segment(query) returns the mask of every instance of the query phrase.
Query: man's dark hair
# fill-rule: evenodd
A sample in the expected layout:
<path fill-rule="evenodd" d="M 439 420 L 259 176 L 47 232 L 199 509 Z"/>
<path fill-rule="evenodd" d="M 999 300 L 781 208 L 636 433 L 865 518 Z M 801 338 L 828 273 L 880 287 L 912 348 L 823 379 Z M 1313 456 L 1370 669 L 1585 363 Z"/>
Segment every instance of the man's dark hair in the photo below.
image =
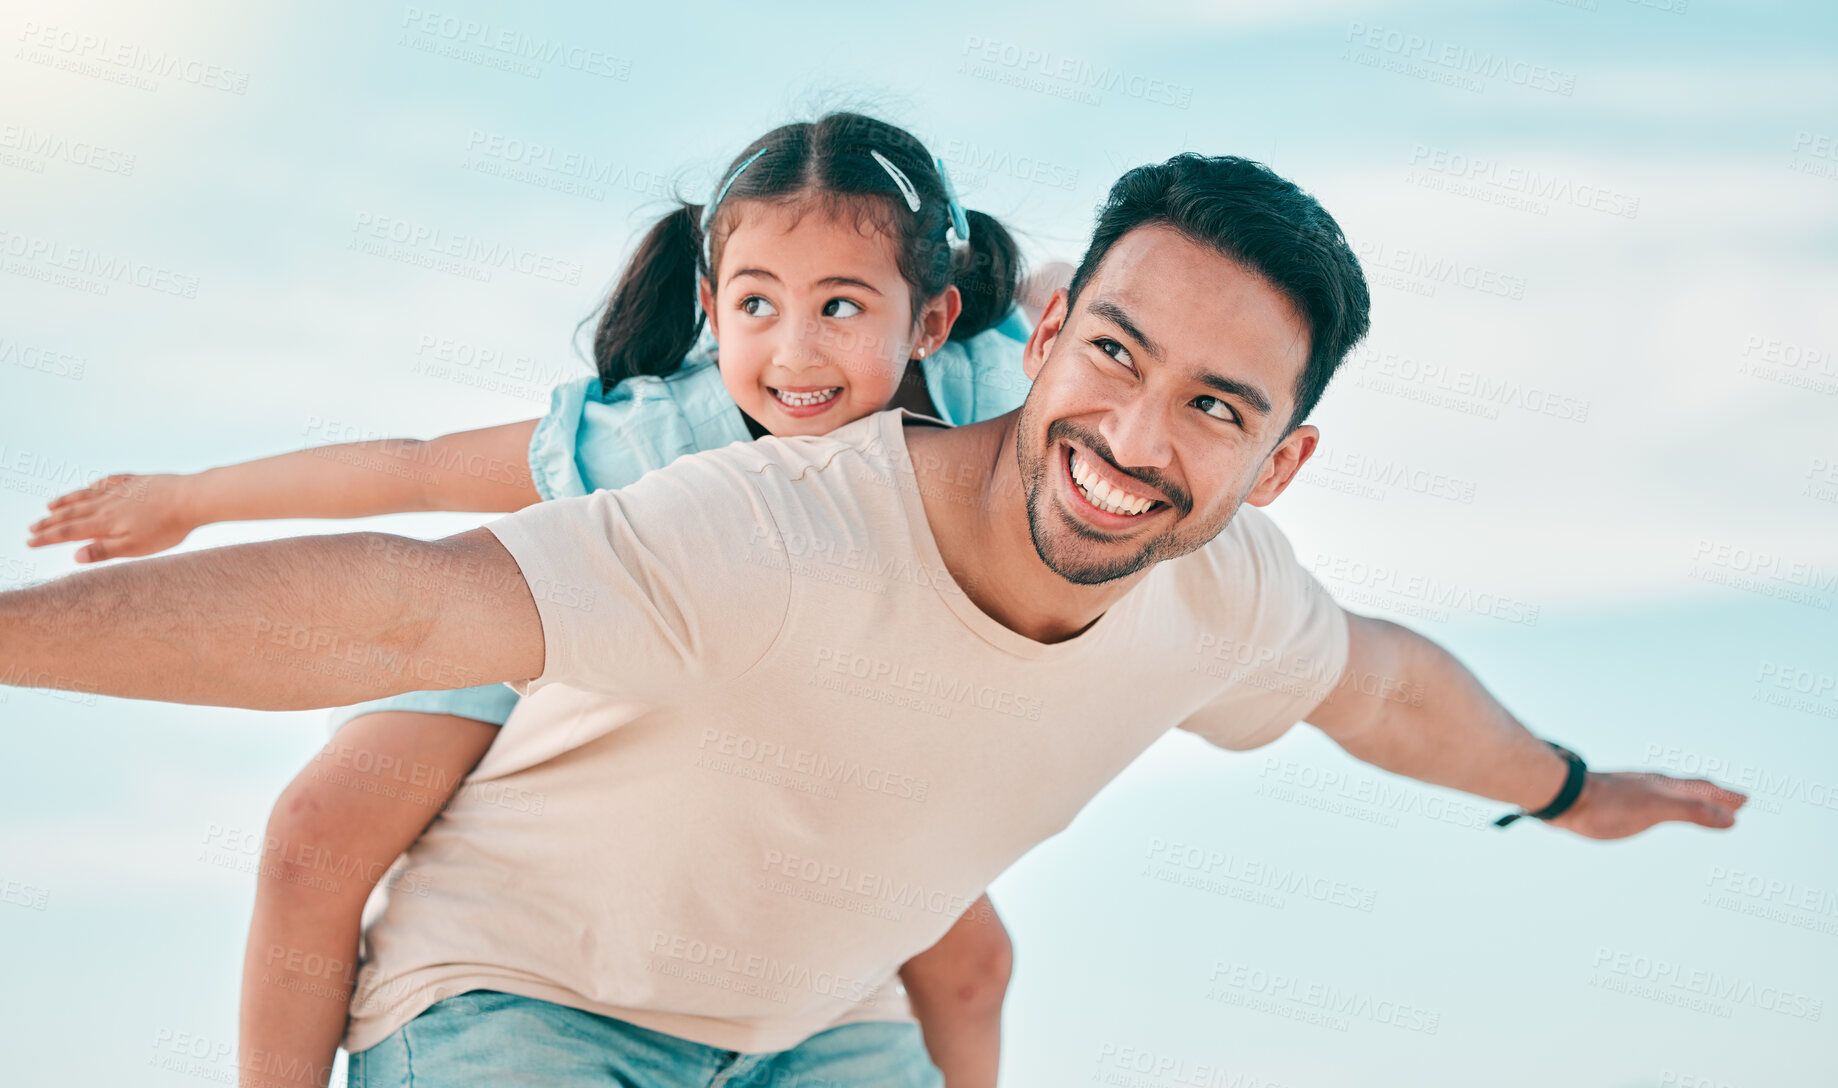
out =
<path fill-rule="evenodd" d="M 1296 307 L 1307 323 L 1310 339 L 1309 357 L 1295 389 L 1295 408 L 1284 435 L 1303 422 L 1319 401 L 1338 365 L 1368 330 L 1370 298 L 1362 271 L 1338 224 L 1314 198 L 1261 163 L 1233 156 L 1208 157 L 1187 151 L 1162 163 L 1137 167 L 1118 179 L 1100 209 L 1092 240 L 1069 286 L 1069 302 L 1073 304 L 1112 246 L 1130 230 L 1163 223 L 1255 272 Z"/>

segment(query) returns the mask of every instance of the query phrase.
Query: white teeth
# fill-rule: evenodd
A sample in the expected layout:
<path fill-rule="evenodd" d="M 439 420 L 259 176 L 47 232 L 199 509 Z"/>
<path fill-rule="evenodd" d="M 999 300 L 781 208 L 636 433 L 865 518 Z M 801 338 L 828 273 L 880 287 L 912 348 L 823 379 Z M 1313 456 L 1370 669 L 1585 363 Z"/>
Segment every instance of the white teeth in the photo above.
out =
<path fill-rule="evenodd" d="M 774 395 L 788 406 L 801 407 L 816 405 L 830 400 L 840 393 L 842 387 L 833 387 L 828 389 L 811 392 L 794 392 L 783 390 L 773 390 Z"/>
<path fill-rule="evenodd" d="M 1139 515 L 1155 504 L 1153 500 L 1131 496 L 1103 480 L 1073 451 L 1071 455 L 1071 466 L 1072 474 L 1084 497 L 1098 508 L 1114 514 L 1129 516 Z"/>

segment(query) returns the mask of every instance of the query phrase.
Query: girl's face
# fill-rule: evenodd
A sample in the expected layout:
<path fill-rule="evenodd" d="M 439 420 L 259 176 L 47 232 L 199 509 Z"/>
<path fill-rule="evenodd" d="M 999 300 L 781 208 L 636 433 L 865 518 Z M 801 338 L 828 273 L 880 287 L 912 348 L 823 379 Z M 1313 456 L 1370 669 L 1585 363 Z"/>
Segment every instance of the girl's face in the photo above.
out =
<path fill-rule="evenodd" d="M 931 353 L 944 343 L 961 304 L 954 286 L 927 304 L 918 321 L 913 320 L 910 288 L 897 267 L 894 240 L 851 215 L 833 216 L 819 210 L 749 202 L 723 245 L 714 285 L 701 281 L 702 304 L 719 345 L 718 363 L 726 390 L 745 413 L 775 435 L 819 435 L 887 407 L 898 390 L 909 359 Z"/>

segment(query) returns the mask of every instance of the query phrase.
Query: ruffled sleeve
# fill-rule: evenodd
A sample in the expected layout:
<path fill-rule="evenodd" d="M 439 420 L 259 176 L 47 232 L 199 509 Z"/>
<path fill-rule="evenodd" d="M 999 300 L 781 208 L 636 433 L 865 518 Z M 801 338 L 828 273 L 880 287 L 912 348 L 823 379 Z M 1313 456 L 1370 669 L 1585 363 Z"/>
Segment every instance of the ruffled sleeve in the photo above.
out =
<path fill-rule="evenodd" d="M 965 340 L 951 340 L 921 363 L 926 383 L 940 418 L 954 426 L 992 418 L 1020 407 L 1031 385 L 1022 368 L 1022 350 L 1031 331 L 1017 306 L 1003 323 Z"/>
<path fill-rule="evenodd" d="M 723 387 L 712 354 L 699 344 L 680 370 L 665 378 L 642 376 L 630 378 L 603 393 L 597 376 L 588 376 L 559 384 L 552 393 L 549 411 L 539 420 L 531 439 L 529 461 L 536 490 L 545 500 L 583 495 L 602 489 L 626 487 L 651 470 L 687 454 L 749 438 L 742 417 Z"/>

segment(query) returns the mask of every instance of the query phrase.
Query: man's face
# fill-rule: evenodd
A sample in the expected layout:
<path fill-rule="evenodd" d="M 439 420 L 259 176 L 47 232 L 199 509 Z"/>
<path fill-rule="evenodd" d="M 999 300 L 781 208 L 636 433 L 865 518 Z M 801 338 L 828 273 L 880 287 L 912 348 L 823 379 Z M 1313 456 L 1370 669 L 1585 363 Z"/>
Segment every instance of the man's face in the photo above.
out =
<path fill-rule="evenodd" d="M 1305 321 L 1286 298 L 1249 270 L 1163 224 L 1135 228 L 1115 243 L 1069 313 L 1063 290 L 1050 303 L 1026 348 L 1026 370 L 1035 381 L 1018 419 L 1017 453 L 1034 544 L 1044 563 L 1070 582 L 1091 585 L 1120 578 L 1202 546 L 1224 528 L 1242 502 L 1265 505 L 1279 495 L 1315 447 L 1317 429 L 1305 425 L 1277 441 L 1294 408 L 1294 390 L 1311 348 Z"/>

